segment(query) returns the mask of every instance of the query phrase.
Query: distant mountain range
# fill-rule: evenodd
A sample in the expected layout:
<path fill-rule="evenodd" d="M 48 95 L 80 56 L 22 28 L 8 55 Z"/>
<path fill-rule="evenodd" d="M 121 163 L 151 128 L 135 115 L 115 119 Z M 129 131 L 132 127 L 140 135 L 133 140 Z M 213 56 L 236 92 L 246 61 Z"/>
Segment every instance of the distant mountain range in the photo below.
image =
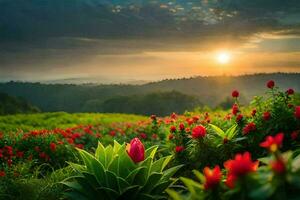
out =
<path fill-rule="evenodd" d="M 230 95 L 232 90 L 236 89 L 240 91 L 243 102 L 249 102 L 254 96 L 263 94 L 267 89 L 265 85 L 268 80 L 274 80 L 281 90 L 285 90 L 292 87 L 296 92 L 300 90 L 300 74 L 294 74 L 276 73 L 274 74 L 261 74 L 237 76 L 196 77 L 192 78 L 166 80 L 139 85 L 108 85 L 86 84 L 79 85 L 71 84 L 45 84 L 37 83 L 15 82 L 0 83 L 0 92 L 4 92 L 10 95 L 22 97 L 38 107 L 43 111 L 61 111 L 74 112 L 95 111 L 88 106 L 98 106 L 97 111 L 102 111 L 101 106 L 105 101 L 107 105 L 110 99 L 114 99 L 121 96 L 145 95 L 156 92 L 163 93 L 177 91 L 181 94 L 188 95 L 192 98 L 196 99 L 203 104 L 215 107 L 225 100 Z"/>

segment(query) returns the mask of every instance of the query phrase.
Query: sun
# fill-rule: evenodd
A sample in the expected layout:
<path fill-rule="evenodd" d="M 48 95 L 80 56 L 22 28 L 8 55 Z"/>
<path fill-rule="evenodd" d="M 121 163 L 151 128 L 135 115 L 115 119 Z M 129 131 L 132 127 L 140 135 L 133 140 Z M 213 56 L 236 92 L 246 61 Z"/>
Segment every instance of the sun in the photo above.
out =
<path fill-rule="evenodd" d="M 221 64 L 226 64 L 230 62 L 231 58 L 231 54 L 228 52 L 225 51 L 217 53 L 216 58 L 217 61 Z"/>

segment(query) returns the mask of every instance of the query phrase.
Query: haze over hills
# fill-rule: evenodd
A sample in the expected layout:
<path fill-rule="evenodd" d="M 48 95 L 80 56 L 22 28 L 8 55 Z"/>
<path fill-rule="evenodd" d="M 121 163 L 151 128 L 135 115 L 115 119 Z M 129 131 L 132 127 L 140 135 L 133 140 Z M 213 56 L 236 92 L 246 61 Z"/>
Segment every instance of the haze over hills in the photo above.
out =
<path fill-rule="evenodd" d="M 22 97 L 38 107 L 43 111 L 56 111 L 79 112 L 91 112 L 95 111 L 100 112 L 104 110 L 103 105 L 109 105 L 113 107 L 113 102 L 120 102 L 120 97 L 127 97 L 128 105 L 135 105 L 131 102 L 136 99 L 147 99 L 140 97 L 155 92 L 155 98 L 173 98 L 175 102 L 182 95 L 187 95 L 184 99 L 193 99 L 197 105 L 203 104 L 214 107 L 221 103 L 230 95 L 232 90 L 237 89 L 240 91 L 243 102 L 249 102 L 253 96 L 263 94 L 266 90 L 266 82 L 271 79 L 275 81 L 277 86 L 284 90 L 292 87 L 296 92 L 300 90 L 300 74 L 294 74 L 276 73 L 274 74 L 264 74 L 246 75 L 233 77 L 229 76 L 201 77 L 178 79 L 173 79 L 139 85 L 108 85 L 84 84 L 80 85 L 70 84 L 47 84 L 19 82 L 9 82 L 0 84 L 0 92 L 4 92 L 10 95 Z M 141 101 L 139 103 L 146 107 L 150 103 Z M 169 93 L 173 91 L 179 92 L 177 93 Z"/>

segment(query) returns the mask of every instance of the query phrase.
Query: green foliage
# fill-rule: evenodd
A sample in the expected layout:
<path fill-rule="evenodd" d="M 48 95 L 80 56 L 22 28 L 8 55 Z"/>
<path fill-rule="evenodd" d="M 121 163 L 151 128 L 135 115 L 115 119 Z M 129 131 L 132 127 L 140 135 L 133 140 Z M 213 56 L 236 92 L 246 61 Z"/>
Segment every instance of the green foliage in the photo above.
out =
<path fill-rule="evenodd" d="M 41 167 L 38 168 L 36 168 L 30 177 L 28 173 L 27 176 L 18 176 L 14 175 L 13 177 L 5 177 L 1 179 L 0 184 L 0 199 L 13 200 L 55 200 L 59 199 L 63 197 L 63 192 L 66 188 L 61 184 L 58 183 L 71 176 L 72 176 L 74 172 L 70 167 L 62 168 L 47 174 L 41 177 Z M 23 170 L 30 170 L 26 164 L 22 165 Z"/>
<path fill-rule="evenodd" d="M 9 95 L 5 93 L 1 93 L 0 91 L 0 115 L 4 115 L 22 113 L 36 113 L 41 111 L 37 108 L 38 107 L 33 106 L 23 98 L 17 98 Z"/>
<path fill-rule="evenodd" d="M 166 116 L 173 112 L 182 113 L 187 110 L 191 110 L 197 107 L 203 106 L 202 104 L 195 96 L 187 95 L 174 91 L 170 92 L 161 92 L 151 93 L 144 95 L 122 96 L 116 97 L 106 100 L 103 104 L 98 106 L 101 107 L 102 105 L 102 111 L 106 113 L 116 113 L 114 112 L 123 113 L 131 113 L 147 115 L 155 114 L 159 116 Z"/>
<path fill-rule="evenodd" d="M 163 157 L 157 160 L 154 159 L 157 150 L 157 146 L 153 146 L 146 150 L 146 155 L 145 160 L 137 164 L 135 164 L 127 154 L 125 148 L 125 144 L 121 145 L 115 141 L 113 146 L 110 145 L 106 147 L 99 143 L 95 153 L 95 156 L 83 150 L 79 150 L 79 151 L 83 164 L 68 163 L 76 171 L 77 175 L 69 178 L 62 183 L 66 185 L 71 189 L 64 195 L 71 199 L 93 199 L 97 198 L 102 199 L 167 199 L 163 194 L 164 190 L 170 186 L 176 180 L 170 179 L 182 166 L 176 166 L 165 170 L 172 156 Z"/>

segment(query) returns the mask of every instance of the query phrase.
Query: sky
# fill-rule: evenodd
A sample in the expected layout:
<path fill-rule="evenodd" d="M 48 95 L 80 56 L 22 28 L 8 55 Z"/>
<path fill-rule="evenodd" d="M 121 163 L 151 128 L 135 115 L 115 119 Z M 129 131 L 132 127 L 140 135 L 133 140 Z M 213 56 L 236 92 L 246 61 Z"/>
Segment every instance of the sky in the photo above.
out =
<path fill-rule="evenodd" d="M 0 81 L 18 80 L 29 81 L 60 82 L 64 81 L 71 82 L 81 81 L 86 82 L 114 83 L 144 81 L 152 81 L 170 78 L 176 78 L 196 76 L 234 75 L 266 72 L 300 72 L 300 0 L 142 0 L 4 0 L 0 0 Z"/>

